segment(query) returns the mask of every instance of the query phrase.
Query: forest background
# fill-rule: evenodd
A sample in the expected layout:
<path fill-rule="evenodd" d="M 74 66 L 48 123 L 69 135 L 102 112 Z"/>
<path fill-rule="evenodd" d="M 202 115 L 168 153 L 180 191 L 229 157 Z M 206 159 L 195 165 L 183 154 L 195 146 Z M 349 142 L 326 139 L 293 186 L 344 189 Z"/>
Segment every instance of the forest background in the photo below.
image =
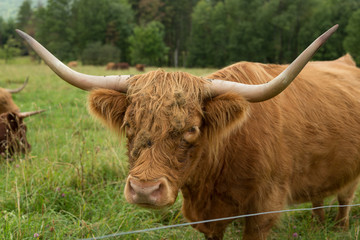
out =
<path fill-rule="evenodd" d="M 33 36 L 60 59 L 65 62 L 75 60 L 80 61 L 85 65 L 103 65 L 109 62 L 127 62 L 131 64 L 141 63 L 151 66 L 194 67 L 222 67 L 238 61 L 253 61 L 267 63 L 289 63 L 319 35 L 335 24 L 340 24 L 339 29 L 314 57 L 315 60 L 332 60 L 349 52 L 360 65 L 360 0 L 193 0 L 49 0 L 44 4 L 40 1 L 24 0 L 18 10 L 16 16 L 6 19 L 0 17 L 0 57 L 6 62 L 19 55 L 31 55 L 36 60 L 35 54 L 30 51 L 16 35 L 14 29 L 18 28 Z"/>

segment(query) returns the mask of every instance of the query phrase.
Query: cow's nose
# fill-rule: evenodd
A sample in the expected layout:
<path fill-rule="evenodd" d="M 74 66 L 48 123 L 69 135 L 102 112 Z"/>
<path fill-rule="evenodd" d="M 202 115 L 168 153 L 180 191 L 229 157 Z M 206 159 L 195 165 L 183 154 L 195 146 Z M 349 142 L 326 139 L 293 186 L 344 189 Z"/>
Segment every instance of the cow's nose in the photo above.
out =
<path fill-rule="evenodd" d="M 128 183 L 128 196 L 130 196 L 132 202 L 137 204 L 156 205 L 157 202 L 161 199 L 163 194 L 164 194 L 164 182 L 160 180 L 158 181 L 141 181 L 135 178 L 131 177 L 130 176 Z"/>

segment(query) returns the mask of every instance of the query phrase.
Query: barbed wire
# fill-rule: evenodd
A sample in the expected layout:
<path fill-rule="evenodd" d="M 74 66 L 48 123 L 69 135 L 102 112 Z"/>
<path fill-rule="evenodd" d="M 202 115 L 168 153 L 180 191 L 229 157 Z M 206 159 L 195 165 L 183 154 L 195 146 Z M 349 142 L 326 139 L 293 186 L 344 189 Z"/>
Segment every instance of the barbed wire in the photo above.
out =
<path fill-rule="evenodd" d="M 219 218 L 200 221 L 179 224 L 162 226 L 158 227 L 151 228 L 138 230 L 123 232 L 111 234 L 97 237 L 86 238 L 80 239 L 78 240 L 95 240 L 116 237 L 126 235 L 141 233 L 160 230 L 170 228 L 180 227 L 198 224 L 213 222 L 219 221 L 232 220 L 242 218 L 262 215 L 280 213 L 291 212 L 304 211 L 308 211 L 320 209 L 332 208 L 339 207 L 337 208 L 346 207 L 353 207 L 360 206 L 360 202 L 359 204 L 343 205 L 331 205 L 308 208 L 290 209 L 289 209 L 274 211 L 263 212 L 250 214 L 241 215 L 229 217 Z"/>

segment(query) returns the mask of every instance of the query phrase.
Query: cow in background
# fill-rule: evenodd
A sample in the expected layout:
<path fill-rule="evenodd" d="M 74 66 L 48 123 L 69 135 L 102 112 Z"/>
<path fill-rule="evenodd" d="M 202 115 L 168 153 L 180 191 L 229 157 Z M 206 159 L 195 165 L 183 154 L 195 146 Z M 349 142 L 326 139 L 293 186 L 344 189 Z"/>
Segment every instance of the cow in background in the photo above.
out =
<path fill-rule="evenodd" d="M 108 64 L 107 62 L 106 69 L 107 70 L 113 70 L 115 66 L 115 62 L 109 62 Z"/>
<path fill-rule="evenodd" d="M 183 195 L 183 214 L 191 222 L 247 214 L 282 210 L 287 204 L 311 201 L 314 206 L 321 205 L 324 198 L 336 194 L 340 204 L 345 205 L 351 202 L 360 177 L 360 74 L 359 69 L 340 60 L 324 62 L 311 62 L 304 68 L 315 52 L 331 35 L 338 27 L 334 26 L 315 41 L 289 65 L 281 65 L 239 62 L 202 78 L 183 72 L 167 72 L 159 70 L 137 75 L 88 76 L 74 71 L 71 76 L 66 66 L 26 33 L 16 30 L 56 73 L 66 81 L 79 88 L 91 91 L 89 98 L 89 108 L 92 114 L 121 136 L 126 134 L 129 164 L 129 173 L 124 190 L 125 198 L 131 203 L 150 208 L 163 208 L 174 203 L 180 189 Z M 243 239 L 249 240 L 266 239 L 272 227 L 279 218 L 279 213 L 254 215 L 246 218 Z M 210 239 L 222 239 L 226 227 L 232 220 L 192 225 Z M 341 207 L 336 218 L 338 226 L 348 228 L 350 207 Z"/>
<path fill-rule="evenodd" d="M 67 67 L 74 68 L 78 66 L 78 62 L 76 61 L 70 61 L 70 63 L 69 61 L 67 65 L 69 66 Z"/>
<path fill-rule="evenodd" d="M 117 63 L 118 67 L 118 69 L 122 70 L 126 70 L 129 69 L 130 65 L 126 62 L 119 62 L 121 63 Z"/>
<path fill-rule="evenodd" d="M 135 66 L 136 70 L 144 72 L 142 71 L 145 71 L 145 65 L 143 64 L 136 64 Z"/>
<path fill-rule="evenodd" d="M 106 66 L 106 70 L 120 70 L 118 69 L 125 70 L 130 68 L 128 67 L 130 67 L 128 63 L 124 62 L 114 63 L 116 62 L 109 62 Z"/>
<path fill-rule="evenodd" d="M 26 133 L 27 129 L 25 124 L 23 120 L 27 117 L 43 112 L 44 110 L 28 112 L 21 113 L 19 108 L 14 102 L 11 94 L 20 92 L 24 89 L 28 82 L 28 77 L 21 87 L 14 89 L 10 89 L 0 88 L 0 155 L 10 157 L 16 153 L 24 153 L 30 151 L 31 147 L 26 138 Z"/>
<path fill-rule="evenodd" d="M 6 157 L 10 157 L 17 153 L 26 153 L 31 150 L 31 146 L 27 140 L 26 136 L 27 128 L 23 120 L 27 117 L 43 112 L 44 110 L 28 112 L 21 113 L 17 112 L 8 112 L 0 114 L 0 155 Z"/>

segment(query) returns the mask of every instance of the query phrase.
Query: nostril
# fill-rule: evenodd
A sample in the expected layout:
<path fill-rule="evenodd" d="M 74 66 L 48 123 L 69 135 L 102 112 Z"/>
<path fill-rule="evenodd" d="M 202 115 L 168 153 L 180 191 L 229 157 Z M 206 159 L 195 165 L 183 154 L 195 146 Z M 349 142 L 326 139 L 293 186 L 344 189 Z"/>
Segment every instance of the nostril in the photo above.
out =
<path fill-rule="evenodd" d="M 129 184 L 129 190 L 132 195 L 135 195 L 136 193 L 133 187 L 133 184 L 130 179 Z"/>
<path fill-rule="evenodd" d="M 154 188 L 150 195 L 153 197 L 156 197 L 161 196 L 162 192 L 164 187 L 162 183 L 160 183 L 158 184 L 156 189 Z"/>

